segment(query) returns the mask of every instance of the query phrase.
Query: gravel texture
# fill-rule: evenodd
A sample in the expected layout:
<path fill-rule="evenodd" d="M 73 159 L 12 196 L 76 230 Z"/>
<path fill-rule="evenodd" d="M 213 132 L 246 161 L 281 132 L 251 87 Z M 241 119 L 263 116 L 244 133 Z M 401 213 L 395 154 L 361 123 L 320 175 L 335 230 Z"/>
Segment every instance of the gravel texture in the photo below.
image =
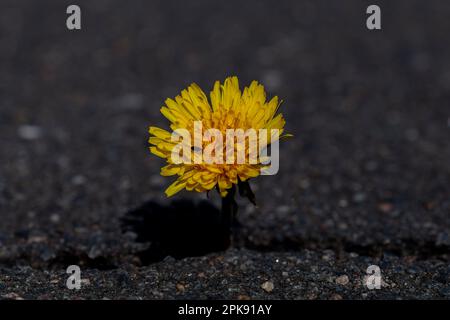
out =
<path fill-rule="evenodd" d="M 76 1 L 82 7 L 82 31 L 68 31 L 65 27 L 67 1 L 1 1 L 0 15 L 0 298 L 7 299 L 182 299 L 409 299 L 450 299 L 450 44 L 448 40 L 450 4 L 443 1 L 377 1 L 382 9 L 382 31 L 368 31 L 365 26 L 366 1 Z M 215 80 L 238 74 L 242 85 L 256 79 L 265 84 L 270 96 L 277 94 L 284 100 L 281 108 L 294 139 L 281 144 L 280 172 L 274 177 L 261 177 L 251 182 L 257 198 L 257 208 L 240 198 L 239 226 L 235 228 L 231 247 L 227 249 L 218 224 L 217 196 L 203 203 L 204 195 L 184 193 L 175 197 L 185 202 L 173 202 L 162 195 L 171 180 L 159 176 L 161 161 L 147 152 L 148 125 L 167 126 L 158 110 L 166 97 L 173 97 L 193 80 L 208 91 Z M 76 291 L 66 289 L 66 267 L 72 263 L 82 267 L 82 290 Z M 381 267 L 382 289 L 370 291 L 363 283 L 369 265 Z"/>

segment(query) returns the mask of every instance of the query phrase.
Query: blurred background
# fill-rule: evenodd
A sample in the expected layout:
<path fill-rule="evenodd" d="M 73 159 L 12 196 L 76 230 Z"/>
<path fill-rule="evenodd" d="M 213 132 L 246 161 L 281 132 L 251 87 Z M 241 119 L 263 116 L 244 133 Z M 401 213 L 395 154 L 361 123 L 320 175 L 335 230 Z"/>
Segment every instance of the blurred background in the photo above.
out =
<path fill-rule="evenodd" d="M 450 219 L 450 108 L 450 44 L 448 40 L 450 3 L 443 1 L 375 1 L 382 11 L 382 31 L 369 31 L 366 27 L 368 1 L 121 1 L 107 0 L 85 1 L 3 1 L 0 7 L 0 257 L 4 266 L 13 266 L 20 260 L 45 268 L 70 247 L 93 258 L 109 254 L 117 257 L 128 253 L 130 240 L 122 235 L 119 220 L 125 213 L 149 200 L 168 203 L 163 192 L 172 179 L 158 176 L 162 160 L 149 154 L 147 147 L 148 125 L 169 127 L 159 110 L 166 98 L 175 96 L 193 81 L 209 93 L 215 81 L 237 74 L 242 87 L 255 79 L 265 85 L 269 97 L 277 95 L 284 101 L 280 110 L 285 115 L 287 131 L 296 137 L 281 144 L 280 172 L 275 176 L 260 177 L 253 182 L 258 208 L 242 200 L 238 217 L 243 227 L 240 240 L 243 247 L 266 251 L 334 248 L 336 243 L 368 255 L 387 248 L 402 255 L 428 258 L 437 255 L 448 262 Z M 80 5 L 82 14 L 82 30 L 69 32 L 66 27 L 66 7 L 71 4 Z M 205 195 L 184 192 L 179 198 L 204 199 Z"/>

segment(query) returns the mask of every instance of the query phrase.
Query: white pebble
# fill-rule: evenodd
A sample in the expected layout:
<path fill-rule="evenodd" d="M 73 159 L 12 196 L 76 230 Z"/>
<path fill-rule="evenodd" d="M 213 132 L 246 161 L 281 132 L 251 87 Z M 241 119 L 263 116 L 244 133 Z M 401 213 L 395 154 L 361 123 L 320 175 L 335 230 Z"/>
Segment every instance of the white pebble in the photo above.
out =
<path fill-rule="evenodd" d="M 42 131 L 41 127 L 34 125 L 20 125 L 18 129 L 18 133 L 19 137 L 25 140 L 34 140 L 39 139 L 42 135 Z"/>

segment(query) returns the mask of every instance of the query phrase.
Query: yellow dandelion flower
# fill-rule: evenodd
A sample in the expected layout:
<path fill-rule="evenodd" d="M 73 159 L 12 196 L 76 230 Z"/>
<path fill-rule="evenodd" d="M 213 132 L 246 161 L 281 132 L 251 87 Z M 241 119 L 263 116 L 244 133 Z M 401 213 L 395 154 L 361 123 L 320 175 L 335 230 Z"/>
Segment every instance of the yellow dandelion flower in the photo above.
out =
<path fill-rule="evenodd" d="M 171 132 L 154 126 L 149 128 L 150 136 L 149 140 L 151 153 L 159 157 L 166 159 L 167 163 L 161 170 L 161 176 L 179 176 L 165 191 L 167 196 L 171 196 L 182 190 L 202 192 L 216 188 L 224 198 L 232 187 L 251 178 L 257 177 L 267 165 L 263 156 L 260 156 L 261 150 L 265 149 L 280 138 L 289 135 L 283 135 L 285 121 L 282 114 L 277 113 L 280 103 L 277 95 L 268 101 L 263 86 L 255 81 L 241 91 L 239 87 L 238 78 L 234 76 L 226 79 L 223 84 L 216 81 L 208 99 L 206 95 L 198 85 L 192 84 L 173 99 L 167 99 L 160 111 L 170 122 Z M 230 130 L 244 132 L 244 140 L 235 139 L 237 135 L 228 137 Z M 250 129 L 261 136 L 252 135 Z M 187 138 L 179 132 L 188 133 Z M 174 154 L 179 154 L 178 158 L 174 158 Z M 203 135 L 205 131 L 210 135 Z"/>

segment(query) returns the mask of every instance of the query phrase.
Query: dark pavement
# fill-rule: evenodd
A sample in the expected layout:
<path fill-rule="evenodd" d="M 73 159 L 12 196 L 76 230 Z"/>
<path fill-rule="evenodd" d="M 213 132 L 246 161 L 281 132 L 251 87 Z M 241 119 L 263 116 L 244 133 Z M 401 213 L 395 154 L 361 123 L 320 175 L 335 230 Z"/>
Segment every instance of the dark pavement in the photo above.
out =
<path fill-rule="evenodd" d="M 75 1 L 82 8 L 82 31 L 68 31 L 65 26 L 66 7 L 74 1 L 29 1 L 1 1 L 0 15 L 0 299 L 119 298 L 343 299 L 450 298 L 450 41 L 450 3 L 439 1 L 377 1 L 382 10 L 382 31 L 368 31 L 365 26 L 367 1 Z M 157 209 L 146 212 L 147 218 L 129 213 L 151 200 L 165 208 L 176 198 L 196 203 L 207 196 L 185 192 L 167 200 L 163 192 L 172 179 L 158 176 L 162 161 L 147 151 L 148 125 L 168 126 L 159 110 L 166 97 L 173 97 L 193 81 L 209 92 L 214 82 L 237 74 L 242 87 L 257 79 L 265 85 L 269 96 L 277 95 L 284 100 L 281 110 L 287 120 L 286 129 L 296 137 L 281 144 L 280 172 L 274 176 L 259 177 L 252 182 L 258 204 L 257 208 L 241 199 L 233 247 L 224 251 L 215 235 L 217 209 L 210 208 L 211 216 L 193 205 L 185 217 L 182 212 L 172 212 L 169 220 Z M 381 290 L 369 290 L 362 284 L 368 265 L 379 265 L 383 278 Z M 65 269 L 71 264 L 80 264 L 83 279 L 81 291 L 67 290 Z M 219 204 L 217 195 L 209 202 Z M 130 216 L 137 219 L 130 228 Z M 164 230 L 158 239 L 153 233 Z"/>

